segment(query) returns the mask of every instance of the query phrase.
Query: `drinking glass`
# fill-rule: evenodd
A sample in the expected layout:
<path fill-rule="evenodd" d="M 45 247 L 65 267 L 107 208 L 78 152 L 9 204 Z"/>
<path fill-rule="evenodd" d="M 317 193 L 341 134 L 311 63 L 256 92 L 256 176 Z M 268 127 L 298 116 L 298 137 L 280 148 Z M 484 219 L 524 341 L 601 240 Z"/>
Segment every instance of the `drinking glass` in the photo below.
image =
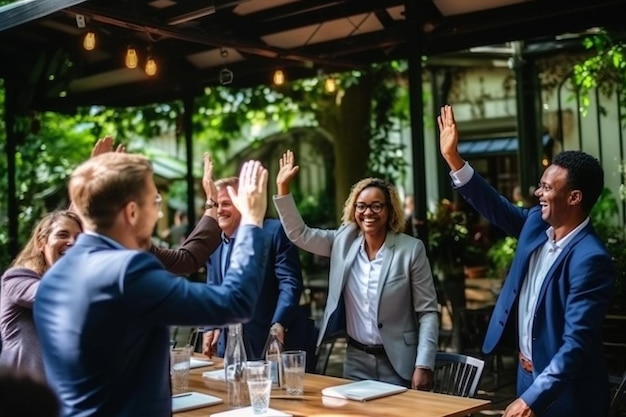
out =
<path fill-rule="evenodd" d="M 172 389 L 174 393 L 179 393 L 188 389 L 191 351 L 191 348 L 187 347 L 182 348 L 172 349 L 170 352 L 170 370 L 172 381 Z"/>
<path fill-rule="evenodd" d="M 246 378 L 249 394 L 252 410 L 254 415 L 258 415 L 265 414 L 269 407 L 271 388 L 272 383 L 271 374 L 271 362 L 267 361 L 248 361 L 246 364 Z"/>
<path fill-rule="evenodd" d="M 293 396 L 299 396 L 303 394 L 303 384 L 305 371 L 306 357 L 306 352 L 301 350 L 296 350 L 292 351 L 286 351 L 281 353 L 281 360 L 283 372 L 283 385 L 286 390 L 288 395 Z"/>

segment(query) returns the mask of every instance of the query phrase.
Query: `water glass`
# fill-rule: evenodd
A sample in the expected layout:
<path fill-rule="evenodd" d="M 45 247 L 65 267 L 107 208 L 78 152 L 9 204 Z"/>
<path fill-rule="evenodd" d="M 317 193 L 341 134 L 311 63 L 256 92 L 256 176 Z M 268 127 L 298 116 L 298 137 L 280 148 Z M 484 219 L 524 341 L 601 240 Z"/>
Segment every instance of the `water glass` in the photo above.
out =
<path fill-rule="evenodd" d="M 272 383 L 271 374 L 271 362 L 267 361 L 248 361 L 246 364 L 246 378 L 249 394 L 252 410 L 254 415 L 261 415 L 266 413 L 269 407 L 271 388 Z"/>
<path fill-rule="evenodd" d="M 172 382 L 172 389 L 174 393 L 179 393 L 188 389 L 191 351 L 190 347 L 180 348 L 170 350 L 170 370 Z"/>
<path fill-rule="evenodd" d="M 303 395 L 303 385 L 305 371 L 306 357 L 306 352 L 301 350 L 296 350 L 292 351 L 286 351 L 281 353 L 281 361 L 283 373 L 283 385 L 286 390 L 288 395 L 293 396 L 298 396 Z"/>

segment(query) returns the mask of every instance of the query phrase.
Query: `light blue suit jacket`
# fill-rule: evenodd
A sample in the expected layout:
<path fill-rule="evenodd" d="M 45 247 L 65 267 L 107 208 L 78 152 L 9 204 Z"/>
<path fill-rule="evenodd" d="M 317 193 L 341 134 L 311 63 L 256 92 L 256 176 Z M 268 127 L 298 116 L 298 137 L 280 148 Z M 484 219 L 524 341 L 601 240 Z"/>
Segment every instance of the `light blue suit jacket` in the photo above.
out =
<path fill-rule="evenodd" d="M 248 321 L 255 308 L 263 277 L 257 272 L 265 267 L 269 239 L 261 228 L 243 225 L 240 229 L 241 238 L 236 242 L 229 270 L 221 286 L 209 286 L 169 274 L 154 256 L 147 252 L 124 249 L 114 242 L 95 235 L 81 234 L 72 249 L 46 272 L 41 281 L 34 307 L 34 318 L 42 347 L 45 368 L 49 383 L 61 400 L 63 417 L 171 417 L 171 399 L 169 357 L 169 325 L 201 326 Z"/>
<path fill-rule="evenodd" d="M 611 301 L 615 276 L 613 263 L 606 249 L 589 224 L 568 243 L 549 271 L 541 288 L 532 328 L 532 355 L 534 384 L 520 396 L 538 416 L 560 416 L 575 417 L 604 416 L 608 413 L 609 391 L 608 378 L 602 341 L 602 328 L 606 312 Z M 517 341 L 517 306 L 520 289 L 528 270 L 531 254 L 547 241 L 546 231 L 550 225 L 542 220 L 540 207 L 522 209 L 512 204 L 475 173 L 471 180 L 457 190 L 481 214 L 507 234 L 518 238 L 517 252 L 494 309 L 483 345 L 484 353 L 491 353 L 501 340 L 506 327 L 514 333 Z"/>
<path fill-rule="evenodd" d="M 421 365 L 434 369 L 438 335 L 437 305 L 433 279 L 423 243 L 417 239 L 402 233 L 389 233 L 386 238 L 378 288 L 379 304 L 377 316 L 378 327 L 386 353 L 395 371 L 404 379 L 411 380 L 417 362 Z M 325 230 L 307 227 L 298 212 L 292 195 L 274 197 L 274 203 L 288 237 L 299 247 L 310 252 L 330 258 L 329 289 L 318 341 L 318 346 L 324 338 L 337 333 L 345 332 L 345 308 L 342 295 L 361 242 L 359 227 L 355 224 L 345 225 L 336 230 Z M 423 315 L 431 315 L 432 319 L 422 320 Z"/>

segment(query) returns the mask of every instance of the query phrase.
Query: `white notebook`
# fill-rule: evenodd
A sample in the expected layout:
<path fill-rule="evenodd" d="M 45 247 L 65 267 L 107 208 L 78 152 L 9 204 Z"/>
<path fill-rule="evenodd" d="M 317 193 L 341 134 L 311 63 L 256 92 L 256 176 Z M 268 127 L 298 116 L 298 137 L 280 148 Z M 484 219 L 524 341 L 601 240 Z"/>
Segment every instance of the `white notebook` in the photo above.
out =
<path fill-rule="evenodd" d="M 292 415 L 281 411 L 270 408 L 268 408 L 267 412 L 263 414 L 259 414 L 255 415 L 252 410 L 252 407 L 245 407 L 243 408 L 235 409 L 218 413 L 212 414 L 211 413 L 210 417 L 292 417 Z"/>
<path fill-rule="evenodd" d="M 364 380 L 325 388 L 322 391 L 322 395 L 338 398 L 360 401 L 365 401 L 401 393 L 407 391 L 406 387 L 373 380 Z"/>
<path fill-rule="evenodd" d="M 172 411 L 173 413 L 206 407 L 222 403 L 223 401 L 221 398 L 197 392 L 189 392 L 172 396 Z"/>
<path fill-rule="evenodd" d="M 203 367 L 210 366 L 214 364 L 214 362 L 209 360 L 205 360 L 197 359 L 192 357 L 191 359 L 190 357 L 190 367 L 191 369 Z"/>
<path fill-rule="evenodd" d="M 222 368 L 223 369 L 219 369 L 208 371 L 203 372 L 202 375 L 203 378 L 207 378 L 221 380 L 225 380 L 225 370 Z"/>

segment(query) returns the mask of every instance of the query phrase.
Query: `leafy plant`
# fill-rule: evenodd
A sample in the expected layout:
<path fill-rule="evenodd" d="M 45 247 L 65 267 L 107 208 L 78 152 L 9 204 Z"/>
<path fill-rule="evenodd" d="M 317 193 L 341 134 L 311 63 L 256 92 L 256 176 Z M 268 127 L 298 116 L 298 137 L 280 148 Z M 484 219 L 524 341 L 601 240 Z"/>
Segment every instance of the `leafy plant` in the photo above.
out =
<path fill-rule="evenodd" d="M 513 260 L 517 246 L 517 239 L 508 235 L 507 237 L 496 242 L 488 251 L 487 256 L 489 260 L 490 271 L 490 275 L 496 277 L 505 277 Z"/>
<path fill-rule="evenodd" d="M 622 109 L 622 122 L 626 124 L 626 45 L 622 42 L 615 42 L 607 32 L 603 31 L 598 34 L 584 39 L 583 44 L 585 48 L 596 52 L 579 64 L 575 64 L 573 82 L 580 96 L 580 105 L 582 112 L 586 114 L 590 101 L 590 96 L 594 89 L 598 88 L 605 95 L 610 98 L 615 92 L 618 97 L 619 104 Z M 600 106 L 600 111 L 605 114 L 605 109 Z"/>
<path fill-rule="evenodd" d="M 620 233 L 619 227 L 617 225 L 619 210 L 617 201 L 610 189 L 605 187 L 596 203 L 590 213 L 590 218 L 596 232 L 603 242 Z"/>
<path fill-rule="evenodd" d="M 469 242 L 469 231 L 467 225 L 467 217 L 466 213 L 460 210 L 449 200 L 444 199 L 436 205 L 435 210 L 427 213 L 430 258 L 436 268 L 440 270 L 444 276 L 448 275 L 452 275 L 462 271 L 465 261 L 467 246 Z"/>

